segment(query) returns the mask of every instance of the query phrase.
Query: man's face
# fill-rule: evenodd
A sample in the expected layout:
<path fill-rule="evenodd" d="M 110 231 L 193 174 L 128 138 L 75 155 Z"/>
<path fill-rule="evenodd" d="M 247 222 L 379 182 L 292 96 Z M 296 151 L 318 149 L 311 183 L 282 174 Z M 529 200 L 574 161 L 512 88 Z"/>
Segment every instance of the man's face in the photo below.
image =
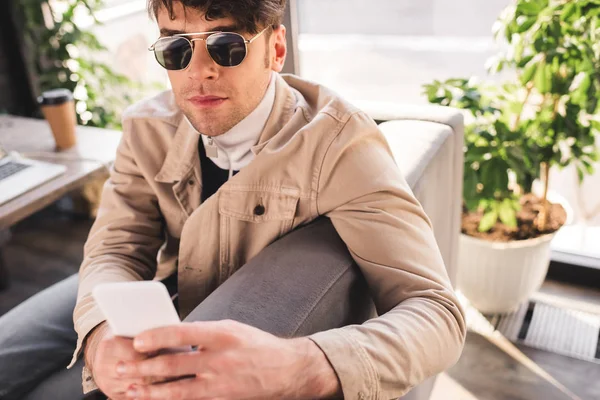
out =
<path fill-rule="evenodd" d="M 241 121 L 255 109 L 263 98 L 271 77 L 271 71 L 281 72 L 285 56 L 285 29 L 282 25 L 279 29 L 269 29 L 248 46 L 247 56 L 239 66 L 229 68 L 220 66 L 214 62 L 208 53 L 204 41 L 194 41 L 194 51 L 190 64 L 186 69 L 177 71 L 167 71 L 177 104 L 192 124 L 200 133 L 211 136 L 217 136 L 226 132 Z M 157 21 L 162 36 L 169 36 L 175 33 L 190 33 L 214 31 L 232 31 L 236 24 L 230 17 L 207 22 L 202 13 L 193 9 L 184 9 L 180 3 L 174 3 L 174 20 L 169 19 L 168 11 L 162 6 L 158 12 Z M 237 31 L 248 40 L 254 36 L 247 33 Z"/>

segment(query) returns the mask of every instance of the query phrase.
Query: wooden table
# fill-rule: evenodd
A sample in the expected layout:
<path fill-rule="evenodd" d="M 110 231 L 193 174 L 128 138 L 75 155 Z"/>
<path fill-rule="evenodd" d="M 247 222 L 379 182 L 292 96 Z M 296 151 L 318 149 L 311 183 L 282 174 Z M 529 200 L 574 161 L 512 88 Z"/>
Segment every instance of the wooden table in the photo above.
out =
<path fill-rule="evenodd" d="M 69 192 L 96 178 L 107 174 L 107 169 L 114 161 L 118 144 L 121 137 L 121 132 L 112 130 L 101 129 L 81 126 L 77 128 L 77 146 L 65 151 L 56 151 L 53 136 L 46 121 L 26 118 L 1 116 L 0 121 L 0 144 L 8 151 L 17 151 L 32 159 L 65 165 L 67 169 L 64 174 L 0 206 L 0 231 L 5 230 L 4 235 L 0 234 L 0 289 L 7 284 L 6 267 L 2 259 L 1 249 L 3 237 L 7 240 L 6 230 L 11 226 L 54 202 Z"/>

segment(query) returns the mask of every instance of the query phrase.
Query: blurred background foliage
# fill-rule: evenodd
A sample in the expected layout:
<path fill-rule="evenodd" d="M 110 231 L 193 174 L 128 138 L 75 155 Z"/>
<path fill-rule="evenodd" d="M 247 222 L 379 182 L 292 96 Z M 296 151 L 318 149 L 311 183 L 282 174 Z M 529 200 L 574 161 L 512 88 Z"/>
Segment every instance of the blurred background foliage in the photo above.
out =
<path fill-rule="evenodd" d="M 102 56 L 107 50 L 92 32 L 93 26 L 100 23 L 94 15 L 103 5 L 103 0 L 22 0 L 16 11 L 23 24 L 26 52 L 34 91 L 37 95 L 46 90 L 56 88 L 66 88 L 71 90 L 75 96 L 78 122 L 83 125 L 106 128 L 121 129 L 121 115 L 125 108 L 146 95 L 150 89 L 157 90 L 157 85 L 140 84 L 117 72 L 101 60 Z M 80 21 L 88 21 L 83 28 Z"/>

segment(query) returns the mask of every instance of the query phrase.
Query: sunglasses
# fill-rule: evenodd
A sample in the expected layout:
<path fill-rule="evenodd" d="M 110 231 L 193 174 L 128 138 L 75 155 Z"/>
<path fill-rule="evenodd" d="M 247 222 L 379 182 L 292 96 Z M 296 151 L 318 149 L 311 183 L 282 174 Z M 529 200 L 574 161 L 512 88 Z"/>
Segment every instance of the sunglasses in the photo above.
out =
<path fill-rule="evenodd" d="M 223 67 L 234 67 L 240 65 L 246 57 L 248 52 L 248 46 L 265 32 L 270 27 L 267 27 L 252 38 L 247 40 L 240 34 L 233 32 L 207 32 L 183 34 L 178 34 L 171 36 L 160 38 L 148 49 L 154 52 L 157 62 L 164 68 L 168 70 L 184 70 L 189 66 L 194 52 L 194 41 L 203 41 L 205 42 L 208 53 L 215 63 Z M 204 38 L 189 38 L 190 36 L 209 35 Z"/>

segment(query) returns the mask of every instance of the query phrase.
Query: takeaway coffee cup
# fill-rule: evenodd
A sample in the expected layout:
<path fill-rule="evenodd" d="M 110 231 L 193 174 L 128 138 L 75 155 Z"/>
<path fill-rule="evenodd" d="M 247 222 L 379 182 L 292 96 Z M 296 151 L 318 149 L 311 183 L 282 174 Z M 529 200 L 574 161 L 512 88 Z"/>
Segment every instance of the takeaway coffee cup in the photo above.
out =
<path fill-rule="evenodd" d="M 51 128 L 56 144 L 57 149 L 62 150 L 73 147 L 76 143 L 76 135 L 75 131 L 77 122 L 76 117 L 73 95 L 69 89 L 55 89 L 44 92 L 38 97 L 38 102 L 43 113 Z"/>

